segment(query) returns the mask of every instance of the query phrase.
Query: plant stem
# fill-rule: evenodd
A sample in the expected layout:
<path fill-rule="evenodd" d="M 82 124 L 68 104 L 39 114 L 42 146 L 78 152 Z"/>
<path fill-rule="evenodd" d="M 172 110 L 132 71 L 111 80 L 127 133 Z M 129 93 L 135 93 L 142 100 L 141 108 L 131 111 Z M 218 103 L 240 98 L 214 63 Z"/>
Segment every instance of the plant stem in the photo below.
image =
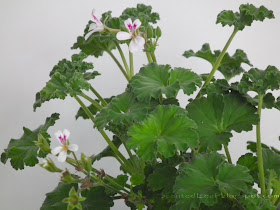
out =
<path fill-rule="evenodd" d="M 108 105 L 107 103 L 95 89 L 91 86 L 90 85 L 90 89 L 101 102 L 104 108 L 105 107 Z"/>
<path fill-rule="evenodd" d="M 122 50 L 119 44 L 117 43 L 119 42 L 115 42 L 117 48 L 119 52 L 121 57 L 126 70 L 128 76 L 130 73 L 130 72 L 126 59 Z"/>
<path fill-rule="evenodd" d="M 129 80 L 129 78 L 127 74 L 122 66 L 117 59 L 112 53 L 111 51 L 107 50 L 106 52 L 108 53 L 118 66 L 123 74 L 127 80 L 128 82 Z"/>
<path fill-rule="evenodd" d="M 228 162 L 231 164 L 232 164 L 232 160 L 227 146 L 226 145 L 222 145 L 224 146 L 224 148 L 227 158 Z"/>
<path fill-rule="evenodd" d="M 271 193 L 271 187 L 272 175 L 272 171 L 270 170 L 269 172 L 268 183 L 266 191 L 266 195 L 270 195 Z"/>
<path fill-rule="evenodd" d="M 90 97 L 83 93 L 82 93 L 79 95 L 86 99 L 90 102 L 93 104 L 91 105 L 93 105 L 99 110 L 101 110 L 103 107 L 97 102 Z"/>
<path fill-rule="evenodd" d="M 257 151 L 258 167 L 260 179 L 261 190 L 261 194 L 264 195 L 266 194 L 265 187 L 264 166 L 263 168 L 263 164 L 262 150 L 261 139 L 261 132 L 260 128 L 261 120 L 261 113 L 263 101 L 263 95 L 259 94 L 258 99 L 258 111 L 259 119 L 260 119 L 258 124 L 257 125 L 256 129 L 257 147 Z"/>
<path fill-rule="evenodd" d="M 130 51 L 129 53 L 129 57 L 130 65 L 130 80 L 134 75 L 134 66 L 133 59 L 133 55 Z"/>
<path fill-rule="evenodd" d="M 155 56 L 154 52 L 152 52 L 151 55 L 152 58 L 154 63 L 157 63 L 157 60 Z"/>
<path fill-rule="evenodd" d="M 80 165 L 76 156 L 74 152 L 72 152 L 74 158 L 77 164 L 77 166 L 81 167 L 80 166 Z"/>
<path fill-rule="evenodd" d="M 146 51 L 146 55 L 149 63 L 153 63 L 153 61 L 149 53 L 147 52 Z"/>
<path fill-rule="evenodd" d="M 209 84 L 213 77 L 216 71 L 220 65 L 221 62 L 226 52 L 234 37 L 238 31 L 238 29 L 234 29 L 234 30 L 227 42 L 219 56 L 216 61 L 210 73 L 205 82 L 201 88 L 197 96 L 195 97 L 200 97 L 200 93 L 201 89 L 205 87 Z"/>

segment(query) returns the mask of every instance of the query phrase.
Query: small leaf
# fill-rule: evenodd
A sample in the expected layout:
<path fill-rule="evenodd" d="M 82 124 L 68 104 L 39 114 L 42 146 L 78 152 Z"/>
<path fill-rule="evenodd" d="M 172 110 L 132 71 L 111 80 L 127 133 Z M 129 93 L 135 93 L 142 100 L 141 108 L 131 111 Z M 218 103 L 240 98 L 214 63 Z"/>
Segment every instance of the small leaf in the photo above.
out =
<path fill-rule="evenodd" d="M 217 19 L 216 24 L 221 23 L 223 27 L 224 25 L 233 26 L 237 29 L 242 31 L 246 26 L 251 26 L 252 22 L 255 21 L 262 21 L 266 18 L 271 19 L 275 18 L 274 17 L 273 11 L 269 10 L 263 6 L 256 8 L 254 5 L 250 4 L 244 4 L 239 7 L 239 14 L 238 12 L 228 11 L 222 11 L 217 17 Z"/>
<path fill-rule="evenodd" d="M 124 175 L 120 175 L 118 176 L 114 179 L 113 180 L 118 184 L 112 183 L 108 183 L 108 185 L 109 185 L 115 189 L 117 189 L 122 190 L 124 187 L 128 179 L 128 176 Z M 107 195 L 112 195 L 116 194 L 116 191 L 109 188 L 106 188 L 105 191 Z"/>
<path fill-rule="evenodd" d="M 247 131 L 252 130 L 252 125 L 258 124 L 258 117 L 255 113 L 257 112 L 256 108 L 246 102 L 244 98 L 237 94 L 232 93 L 223 96 L 214 94 L 210 95 L 206 98 L 197 99 L 192 102 L 187 106 L 188 116 L 196 122 L 198 126 L 198 130 L 200 138 L 201 151 L 210 150 L 216 151 L 222 149 L 222 144 L 227 145 L 230 140 L 232 136 L 231 131 L 235 131 L 239 133 L 243 131 Z"/>
<path fill-rule="evenodd" d="M 189 148 L 195 148 L 198 144 L 198 136 L 195 130 L 196 128 L 196 124 L 186 116 L 185 110 L 177 106 L 171 105 L 169 106 L 160 106 L 153 112 L 143 121 L 140 124 L 134 125 L 129 129 L 128 134 L 130 137 L 127 144 L 130 149 L 135 149 L 139 157 L 146 161 L 151 161 L 157 158 L 158 154 L 162 154 L 163 156 L 167 158 L 171 157 L 175 154 L 177 150 L 181 151 L 185 151 Z"/>
<path fill-rule="evenodd" d="M 11 140 L 7 148 L 1 156 L 1 160 L 4 164 L 9 158 L 13 168 L 17 170 L 20 169 L 24 169 L 24 165 L 27 166 L 35 166 L 38 162 L 38 157 L 42 158 L 46 157 L 47 153 L 42 152 L 41 149 L 38 153 L 39 147 L 34 144 L 38 139 L 39 134 L 43 136 L 47 141 L 48 143 L 51 142 L 47 139 L 51 138 L 47 132 L 48 128 L 54 125 L 57 119 L 58 121 L 59 117 L 59 114 L 55 113 L 50 117 L 46 119 L 45 124 L 40 126 L 36 129 L 32 131 L 31 130 L 27 128 L 23 128 L 24 132 L 23 136 L 19 139 L 11 139 Z"/>
<path fill-rule="evenodd" d="M 56 188 L 51 192 L 46 194 L 46 198 L 40 209 L 41 210 L 58 210 L 67 209 L 67 204 L 63 202 L 64 199 L 69 197 L 69 192 L 73 186 L 76 190 L 78 187 L 78 185 L 76 184 L 69 184 L 61 182 L 60 182 Z"/>

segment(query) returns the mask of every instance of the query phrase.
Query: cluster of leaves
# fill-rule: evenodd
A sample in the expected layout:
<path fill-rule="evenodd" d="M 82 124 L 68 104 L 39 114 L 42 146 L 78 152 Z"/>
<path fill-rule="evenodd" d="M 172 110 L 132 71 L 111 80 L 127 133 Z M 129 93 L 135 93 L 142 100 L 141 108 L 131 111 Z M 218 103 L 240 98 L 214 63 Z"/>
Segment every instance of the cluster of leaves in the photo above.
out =
<path fill-rule="evenodd" d="M 255 142 L 248 142 L 247 148 L 250 152 L 240 157 L 235 165 L 218 152 L 227 146 L 234 132 L 250 131 L 260 121 L 257 109 L 259 99 L 263 98 L 263 108 L 280 108 L 280 98 L 275 99 L 270 91 L 280 89 L 280 71 L 275 67 L 269 66 L 264 70 L 253 68 L 246 73 L 241 65 L 246 64 L 252 66 L 245 52 L 239 49 L 231 56 L 227 52 L 217 69 L 224 75 L 224 79 L 217 80 L 213 78 L 208 86 L 201 88 L 199 97 L 190 100 L 186 107 L 182 108 L 176 98 L 180 89 L 185 94 L 191 96 L 202 84 L 204 77 L 184 68 L 173 68 L 169 65 L 160 65 L 153 63 L 144 66 L 131 80 L 123 93 L 105 100 L 108 106 L 96 99 L 87 109 L 94 117 L 94 127 L 101 131 L 105 129 L 114 133 L 112 142 L 117 149 L 122 145 L 128 150 L 134 152 L 127 161 L 135 168 L 136 174 L 129 174 L 123 164 L 121 168 L 125 174 L 114 178 L 106 175 L 104 171 L 91 171 L 91 165 L 103 158 L 116 156 L 110 146 L 86 161 L 84 153 L 77 163 L 77 170 L 87 172 L 85 179 L 66 170 L 62 175 L 61 181 L 53 191 L 47 194 L 41 210 L 62 209 L 88 209 L 109 210 L 114 204 L 114 200 L 122 198 L 131 209 L 142 209 L 146 205 L 148 209 L 208 209 L 246 209 L 251 210 L 276 209 L 277 198 L 268 199 L 260 196 L 251 199 L 245 196 L 259 195 L 253 187 L 255 182 L 260 186 L 257 158 L 257 146 Z M 93 33 L 87 40 L 81 35 L 72 48 L 81 50 L 81 54 L 73 55 L 71 60 L 62 60 L 51 71 L 49 80 L 41 91 L 37 93 L 34 109 L 40 107 L 43 103 L 52 99 L 65 99 L 68 95 L 72 97 L 83 96 L 83 91 L 91 88 L 89 81 L 100 74 L 93 70 L 93 64 L 84 61 L 89 55 L 97 57 L 116 48 L 116 35 L 106 30 L 101 33 Z M 60 115 L 54 114 L 45 121 L 45 124 L 32 131 L 24 127 L 24 135 L 19 139 L 12 139 L 0 159 L 5 164 L 9 158 L 14 169 L 22 169 L 26 166 L 35 166 L 38 162 L 38 158 L 44 158 L 50 152 L 39 150 L 38 135 L 49 149 L 50 136 L 47 132 L 48 128 L 53 125 Z M 273 13 L 264 7 L 257 8 L 252 5 L 240 5 L 240 12 L 224 11 L 218 15 L 217 22 L 223 25 L 235 26 L 235 30 L 243 30 L 245 26 L 250 26 L 253 21 L 262 21 L 266 18 L 274 18 Z M 135 8 L 129 8 L 123 11 L 120 17 L 112 17 L 111 11 L 104 13 L 101 20 L 110 29 L 123 29 L 125 19 L 140 19 L 142 26 L 141 30 L 146 31 L 159 20 L 159 15 L 153 12 L 151 7 L 140 4 Z M 267 195 L 280 193 L 280 151 L 263 143 L 262 150 L 267 190 Z M 222 52 L 218 50 L 212 52 L 208 43 L 204 44 L 201 50 L 196 52 L 189 50 L 184 53 L 185 58 L 196 57 L 205 59 L 214 67 L 218 58 Z M 76 115 L 76 118 L 90 119 L 85 110 L 81 108 Z M 241 81 L 229 84 L 230 79 L 243 73 Z M 254 98 L 247 94 L 252 90 L 258 95 Z M 83 35 L 88 33 L 90 21 L 87 25 Z M 93 181 L 89 178 L 93 174 L 99 177 Z M 160 35 L 152 33 L 151 37 L 156 38 Z M 127 183 L 130 175 L 131 186 Z M 120 193 L 122 189 L 125 193 Z"/>

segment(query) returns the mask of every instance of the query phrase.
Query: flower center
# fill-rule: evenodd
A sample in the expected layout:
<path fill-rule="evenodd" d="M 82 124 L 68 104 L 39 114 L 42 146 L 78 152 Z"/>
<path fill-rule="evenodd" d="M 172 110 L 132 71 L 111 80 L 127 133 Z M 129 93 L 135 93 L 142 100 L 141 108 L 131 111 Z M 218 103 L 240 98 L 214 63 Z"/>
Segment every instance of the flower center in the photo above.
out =
<path fill-rule="evenodd" d="M 64 146 L 63 144 L 62 151 L 67 151 L 68 150 L 68 146 L 65 144 Z"/>

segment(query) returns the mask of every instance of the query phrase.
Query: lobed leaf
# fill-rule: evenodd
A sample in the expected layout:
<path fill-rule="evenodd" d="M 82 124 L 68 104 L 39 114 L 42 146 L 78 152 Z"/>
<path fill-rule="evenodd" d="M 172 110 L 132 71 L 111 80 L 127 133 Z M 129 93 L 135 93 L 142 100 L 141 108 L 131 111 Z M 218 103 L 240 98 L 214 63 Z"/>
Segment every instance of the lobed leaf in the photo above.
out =
<path fill-rule="evenodd" d="M 47 139 L 51 138 L 47 132 L 48 128 L 54 125 L 57 119 L 58 121 L 59 117 L 59 114 L 55 113 L 46 119 L 45 124 L 40 126 L 36 129 L 32 131 L 30 129 L 23 127 L 24 133 L 20 139 L 11 139 L 11 140 L 8 146 L 4 151 L 1 156 L 1 162 L 6 163 L 9 158 L 13 168 L 17 170 L 20 169 L 24 169 L 24 166 L 35 166 L 38 162 L 38 157 L 43 158 L 48 154 L 42 151 L 38 149 L 40 148 L 34 143 L 38 140 L 38 135 L 42 135 L 48 142 L 48 143 L 51 142 Z"/>
<path fill-rule="evenodd" d="M 198 144 L 198 136 L 196 130 L 196 124 L 191 120 L 187 116 L 185 110 L 177 106 L 171 105 L 169 106 L 158 106 L 156 110 L 151 113 L 145 120 L 138 124 L 134 125 L 129 129 L 128 134 L 129 138 L 127 145 L 130 149 L 135 149 L 138 156 L 146 161 L 151 161 L 156 160 L 159 154 L 160 154 L 167 158 L 174 156 L 177 151 L 185 151 L 189 148 L 195 148 Z"/>
<path fill-rule="evenodd" d="M 239 12 L 227 11 L 222 11 L 217 17 L 217 19 L 216 24 L 221 23 L 223 27 L 224 26 L 228 25 L 229 26 L 234 26 L 236 30 L 241 30 L 241 31 L 247 26 L 251 26 L 251 24 L 255 21 L 262 21 L 266 18 L 271 19 L 275 18 L 273 12 L 274 11 L 269 10 L 263 6 L 256 8 L 254 5 L 250 4 L 244 4 L 239 7 Z"/>
<path fill-rule="evenodd" d="M 243 131 L 247 131 L 252 130 L 252 125 L 257 124 L 259 119 L 256 113 L 256 108 L 248 103 L 247 103 L 245 99 L 238 94 L 234 93 L 224 95 L 220 95 L 212 94 L 205 98 L 204 97 L 193 101 L 187 106 L 188 116 L 195 121 L 198 126 L 198 131 L 200 139 L 200 150 L 203 151 L 209 150 L 214 151 L 220 150 L 222 148 L 222 144 L 227 145 L 230 140 L 232 136 L 231 131 L 235 131 L 239 133 Z"/>

